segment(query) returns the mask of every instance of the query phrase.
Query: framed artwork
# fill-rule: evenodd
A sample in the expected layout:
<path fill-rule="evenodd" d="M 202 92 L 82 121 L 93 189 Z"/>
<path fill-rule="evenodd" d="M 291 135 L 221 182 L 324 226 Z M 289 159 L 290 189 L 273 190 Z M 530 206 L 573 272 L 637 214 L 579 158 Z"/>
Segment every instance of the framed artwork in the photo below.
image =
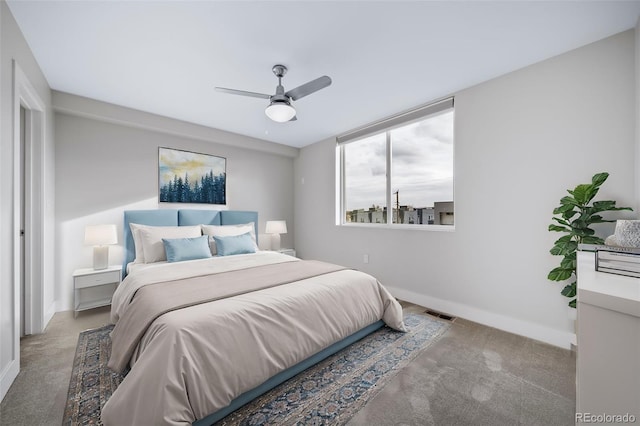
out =
<path fill-rule="evenodd" d="M 182 203 L 200 203 L 226 205 L 226 158 L 205 154 L 175 149 L 159 147 L 158 157 L 159 197 L 159 202 Z"/>

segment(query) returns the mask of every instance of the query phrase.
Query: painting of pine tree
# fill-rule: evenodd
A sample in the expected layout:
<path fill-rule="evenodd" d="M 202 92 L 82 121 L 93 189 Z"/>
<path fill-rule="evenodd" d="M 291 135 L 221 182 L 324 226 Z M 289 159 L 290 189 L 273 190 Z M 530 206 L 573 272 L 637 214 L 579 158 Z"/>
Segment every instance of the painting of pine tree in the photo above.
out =
<path fill-rule="evenodd" d="M 159 201 L 175 203 L 202 203 L 222 205 L 226 204 L 226 159 L 222 157 L 167 148 L 159 147 Z"/>

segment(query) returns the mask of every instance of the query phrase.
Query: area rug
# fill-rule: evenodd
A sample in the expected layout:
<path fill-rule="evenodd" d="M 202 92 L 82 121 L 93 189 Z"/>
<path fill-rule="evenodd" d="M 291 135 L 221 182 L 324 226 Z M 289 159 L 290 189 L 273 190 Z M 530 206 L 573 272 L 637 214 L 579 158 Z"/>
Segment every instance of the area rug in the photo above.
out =
<path fill-rule="evenodd" d="M 272 424 L 319 425 L 324 424 L 343 425 L 383 388 L 386 383 L 446 331 L 449 324 L 423 315 L 407 314 L 404 319 L 408 332 L 403 334 L 384 327 L 285 382 L 221 420 L 217 425 L 261 425 Z M 109 334 L 113 326 L 107 326 L 82 332 L 79 337 L 70 383 L 63 425 L 101 425 L 100 416 L 101 409 L 125 376 L 113 372 L 106 367 L 111 347 Z"/>

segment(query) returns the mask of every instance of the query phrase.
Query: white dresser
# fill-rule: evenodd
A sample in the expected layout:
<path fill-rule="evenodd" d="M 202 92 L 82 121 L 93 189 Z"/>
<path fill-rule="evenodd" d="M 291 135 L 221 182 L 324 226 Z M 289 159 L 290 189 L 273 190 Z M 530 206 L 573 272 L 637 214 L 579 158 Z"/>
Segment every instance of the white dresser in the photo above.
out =
<path fill-rule="evenodd" d="M 635 416 L 635 422 L 640 422 L 640 279 L 595 271 L 595 252 L 578 252 L 577 361 L 576 424 L 587 423 L 586 416 L 591 416 L 591 424 L 602 424 L 623 423 L 622 419 L 608 416 Z"/>

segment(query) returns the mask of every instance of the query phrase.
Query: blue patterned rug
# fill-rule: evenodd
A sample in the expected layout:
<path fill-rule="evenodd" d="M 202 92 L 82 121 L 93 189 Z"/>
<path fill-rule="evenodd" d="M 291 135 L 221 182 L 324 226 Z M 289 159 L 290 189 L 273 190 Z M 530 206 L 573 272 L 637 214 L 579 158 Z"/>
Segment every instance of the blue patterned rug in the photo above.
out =
<path fill-rule="evenodd" d="M 405 333 L 395 332 L 386 326 L 285 382 L 221 420 L 217 425 L 321 425 L 325 424 L 343 425 L 383 388 L 388 381 L 447 330 L 450 325 L 423 315 L 407 314 L 404 319 L 409 331 Z M 106 326 L 98 329 L 85 331 L 80 334 L 73 367 L 63 425 L 100 425 L 100 410 L 125 376 L 114 373 L 106 367 L 111 345 L 109 334 L 113 326 Z"/>

